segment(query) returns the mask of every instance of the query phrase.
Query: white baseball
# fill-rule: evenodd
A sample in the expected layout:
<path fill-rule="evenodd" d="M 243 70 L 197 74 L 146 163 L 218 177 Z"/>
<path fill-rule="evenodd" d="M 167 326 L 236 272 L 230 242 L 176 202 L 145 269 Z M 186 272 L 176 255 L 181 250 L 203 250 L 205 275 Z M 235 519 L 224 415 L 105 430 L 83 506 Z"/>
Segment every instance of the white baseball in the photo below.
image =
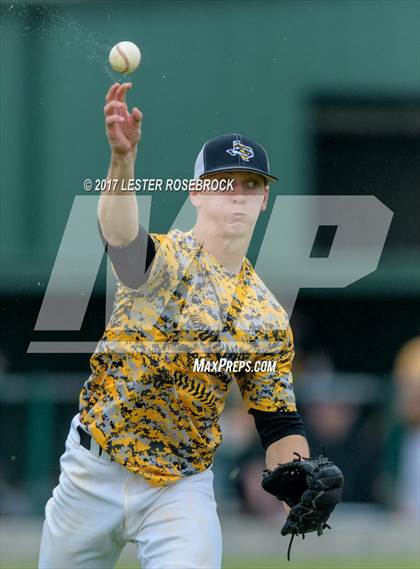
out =
<path fill-rule="evenodd" d="M 137 45 L 129 41 L 123 41 L 116 44 L 111 50 L 109 56 L 109 63 L 115 71 L 126 74 L 134 71 L 139 66 L 141 59 L 141 52 Z"/>

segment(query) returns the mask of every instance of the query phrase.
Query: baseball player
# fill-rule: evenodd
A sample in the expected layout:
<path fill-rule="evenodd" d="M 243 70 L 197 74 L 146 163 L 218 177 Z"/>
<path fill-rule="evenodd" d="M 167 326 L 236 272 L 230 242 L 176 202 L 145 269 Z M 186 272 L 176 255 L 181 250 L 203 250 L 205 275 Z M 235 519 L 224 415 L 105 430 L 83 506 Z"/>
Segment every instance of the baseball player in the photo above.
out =
<path fill-rule="evenodd" d="M 294 535 L 311 531 L 321 533 L 332 510 L 340 498 L 342 481 L 340 470 L 323 456 L 310 460 L 301 418 L 297 412 L 292 382 L 293 337 L 286 314 L 245 257 L 258 216 L 266 209 L 270 182 L 277 179 L 270 174 L 267 154 L 262 146 L 239 134 L 224 135 L 206 142 L 197 157 L 194 174 L 195 180 L 221 180 L 230 191 L 199 191 L 195 186 L 189 196 L 198 213 L 195 226 L 188 232 L 174 230 L 166 234 L 149 233 L 141 227 L 135 193 L 124 191 L 133 178 L 137 149 L 141 134 L 142 113 L 135 106 L 130 113 L 124 100 L 131 83 L 113 84 L 107 94 L 104 112 L 112 159 L 107 180 L 118 182 L 100 197 L 98 208 L 99 229 L 118 282 L 112 316 L 91 359 L 91 373 L 80 394 L 80 412 L 73 419 L 60 465 L 60 481 L 46 507 L 39 561 L 40 569 L 112 568 L 126 542 L 136 542 L 141 569 L 217 569 L 221 567 L 221 532 L 214 499 L 212 464 L 215 450 L 221 442 L 219 420 L 231 382 L 237 381 L 248 412 L 252 414 L 266 454 L 267 469 L 262 482 L 265 489 L 288 504 L 290 511 L 281 533 Z"/>

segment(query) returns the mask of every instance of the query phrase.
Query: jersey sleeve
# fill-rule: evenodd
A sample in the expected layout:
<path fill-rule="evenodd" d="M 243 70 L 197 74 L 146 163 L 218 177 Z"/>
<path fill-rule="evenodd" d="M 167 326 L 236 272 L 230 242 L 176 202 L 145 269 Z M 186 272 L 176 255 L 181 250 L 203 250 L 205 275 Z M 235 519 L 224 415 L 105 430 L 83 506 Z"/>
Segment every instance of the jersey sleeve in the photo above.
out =
<path fill-rule="evenodd" d="M 243 399 L 249 412 L 253 409 L 260 411 L 274 412 L 278 411 L 289 412 L 297 412 L 293 387 L 292 364 L 294 353 L 293 333 L 289 325 L 285 331 L 283 341 L 279 347 L 279 351 L 267 354 L 255 354 L 250 356 L 252 371 L 237 375 L 237 380 Z M 265 368 L 271 371 L 260 371 Z M 267 365 L 272 362 L 271 366 Z"/>
<path fill-rule="evenodd" d="M 302 419 L 299 413 L 291 411 L 287 412 L 281 411 L 262 411 L 252 408 L 248 411 L 254 418 L 256 428 L 259 435 L 262 446 L 265 450 L 272 444 L 278 440 L 290 435 L 299 435 L 306 437 L 305 431 Z"/>
<path fill-rule="evenodd" d="M 133 289 L 137 289 L 147 281 L 150 271 L 149 271 L 156 254 L 156 250 L 154 241 L 144 228 L 140 225 L 136 237 L 133 241 L 124 246 L 114 246 L 110 245 L 103 235 L 99 221 L 98 222 L 98 230 L 108 256 L 111 262 L 113 273 L 120 282 L 127 287 Z"/>
<path fill-rule="evenodd" d="M 177 254 L 175 245 L 167 235 L 150 233 L 140 226 L 136 238 L 126 246 L 116 247 L 109 244 L 104 237 L 98 221 L 98 230 L 108 256 L 111 262 L 112 271 L 117 279 L 125 288 L 136 291 L 146 284 L 158 286 L 160 281 L 166 282 L 167 286 L 173 286 L 172 279 L 175 283 L 174 275 L 177 264 Z"/>

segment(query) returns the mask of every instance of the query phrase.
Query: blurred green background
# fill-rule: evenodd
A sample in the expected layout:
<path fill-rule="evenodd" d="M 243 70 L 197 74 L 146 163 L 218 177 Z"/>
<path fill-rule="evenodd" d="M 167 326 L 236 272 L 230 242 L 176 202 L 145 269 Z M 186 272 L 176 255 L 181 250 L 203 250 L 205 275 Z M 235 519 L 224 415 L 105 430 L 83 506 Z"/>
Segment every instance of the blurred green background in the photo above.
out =
<path fill-rule="evenodd" d="M 106 176 L 109 154 L 103 123 L 103 106 L 106 90 L 119 77 L 107 63 L 109 49 L 121 39 L 138 43 L 143 55 L 141 66 L 129 79 L 135 84 L 128 96 L 129 106 L 138 105 L 145 115 L 136 173 L 139 178 L 191 178 L 196 155 L 207 138 L 229 132 L 241 132 L 261 142 L 268 150 L 272 172 L 279 177 L 268 212 L 260 219 L 248 256 L 256 261 L 275 195 L 374 195 L 395 213 L 377 271 L 347 288 L 301 290 L 292 318 L 297 354 L 295 365 L 296 389 L 313 448 L 325 440 L 333 458 L 342 464 L 349 482 L 345 503 L 338 511 L 334 536 L 297 546 L 297 565 L 302 548 L 307 554 L 306 567 L 415 567 L 418 563 L 418 514 L 402 510 L 401 474 L 411 469 L 404 457 L 407 446 L 414 439 L 412 459 L 419 457 L 418 420 L 398 407 L 401 388 L 394 361 L 401 347 L 418 333 L 420 245 L 418 222 L 420 206 L 420 2 L 416 0 L 326 0 L 292 1 L 256 0 L 89 1 L 77 2 L 1 2 L 0 7 L 0 231 L 2 343 L 0 349 L 0 389 L 2 566 L 35 566 L 42 508 L 58 478 L 58 462 L 72 415 L 76 414 L 78 393 L 89 372 L 89 354 L 27 354 L 30 341 L 98 341 L 105 322 L 105 258 L 80 331 L 34 331 L 35 324 L 75 197 L 86 196 L 82 181 Z M 271 536 L 273 526 L 278 534 L 279 521 L 271 506 L 257 507 L 252 498 L 253 465 L 261 466 L 261 452 L 239 402 L 233 396 L 224 423 L 225 440 L 215 465 L 220 510 L 229 523 L 226 567 L 281 567 L 286 545 Z M 161 193 L 152 195 L 150 230 L 163 233 L 170 228 L 187 196 L 183 193 Z M 305 230 L 305 211 L 291 211 L 290 250 Z M 287 272 L 291 267 L 276 267 L 276 242 L 268 250 L 273 269 Z M 405 483 L 416 506 L 418 497 L 413 480 Z M 63 301 L 73 303 L 71 277 Z M 239 465 L 242 475 L 234 482 L 230 473 Z M 275 276 L 268 285 L 278 294 Z M 256 527 L 265 528 L 257 540 Z"/>
<path fill-rule="evenodd" d="M 144 112 L 144 128 L 136 175 L 140 177 L 191 177 L 195 158 L 205 140 L 220 133 L 241 131 L 265 145 L 269 152 L 272 170 L 281 180 L 273 189 L 282 194 L 326 193 L 324 188 L 317 188 L 317 165 L 314 161 L 314 136 L 324 133 L 318 118 L 322 97 L 335 104 L 363 110 L 369 104 L 383 110 L 382 127 L 368 124 L 365 129 L 371 136 L 389 133 L 395 136 L 410 133 L 402 118 L 396 126 L 397 111 L 419 102 L 419 2 L 415 1 L 218 1 L 175 1 L 28 3 L 2 3 L 1 48 L 2 120 L 2 259 L 5 270 L 1 283 L 3 290 L 20 282 L 24 273 L 28 287 L 48 278 L 75 195 L 86 195 L 81 184 L 85 178 L 104 178 L 108 164 L 108 148 L 104 133 L 102 107 L 106 91 L 113 80 L 122 78 L 107 65 L 109 48 L 124 37 L 138 43 L 144 56 L 139 70 L 129 77 L 135 85 L 128 98 L 130 105 L 138 104 Z M 398 202 L 419 200 L 414 194 L 401 196 L 402 177 L 387 181 L 390 171 L 408 167 L 401 157 L 392 167 L 383 162 L 382 185 L 353 188 L 354 194 L 384 192 L 384 203 L 394 211 Z M 186 194 L 155 194 L 151 225 L 154 231 L 167 231 Z M 393 251 L 392 270 L 411 286 L 403 264 L 413 243 L 402 243 L 399 251 Z M 348 193 L 340 179 L 336 178 L 335 194 Z M 415 106 L 405 122 L 415 122 Z M 356 113 L 348 116 L 346 124 L 356 123 Z M 413 123 L 411 135 L 417 134 Z"/>

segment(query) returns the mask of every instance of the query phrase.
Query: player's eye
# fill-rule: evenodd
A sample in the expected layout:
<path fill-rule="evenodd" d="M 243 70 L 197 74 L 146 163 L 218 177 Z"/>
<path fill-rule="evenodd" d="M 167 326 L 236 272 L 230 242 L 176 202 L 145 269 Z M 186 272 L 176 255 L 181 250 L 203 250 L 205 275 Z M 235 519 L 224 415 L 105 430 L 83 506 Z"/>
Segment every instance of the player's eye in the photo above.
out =
<path fill-rule="evenodd" d="M 259 188 L 261 185 L 260 181 L 256 178 L 251 178 L 247 180 L 247 188 L 250 189 L 250 190 Z"/>

